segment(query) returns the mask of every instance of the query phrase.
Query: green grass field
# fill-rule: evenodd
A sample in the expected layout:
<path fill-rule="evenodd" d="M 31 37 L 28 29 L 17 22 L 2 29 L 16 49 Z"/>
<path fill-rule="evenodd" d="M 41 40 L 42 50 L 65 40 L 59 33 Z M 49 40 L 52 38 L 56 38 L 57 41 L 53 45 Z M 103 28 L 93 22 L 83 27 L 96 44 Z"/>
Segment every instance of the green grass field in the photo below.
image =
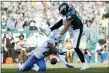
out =
<path fill-rule="evenodd" d="M 81 71 L 79 70 L 81 65 L 82 64 L 71 64 L 76 68 L 71 69 L 67 68 L 62 64 L 60 64 L 60 63 L 55 65 L 47 64 L 47 70 L 44 72 L 40 72 L 41 73 L 109 73 L 109 69 L 108 71 L 109 67 L 108 65 L 109 65 L 108 63 L 95 63 L 89 64 L 89 68 L 87 70 Z M 38 73 L 38 72 L 32 71 L 33 70 L 26 72 L 20 72 L 17 68 L 17 64 L 6 64 L 8 65 L 4 64 L 2 66 L 2 73 Z"/>

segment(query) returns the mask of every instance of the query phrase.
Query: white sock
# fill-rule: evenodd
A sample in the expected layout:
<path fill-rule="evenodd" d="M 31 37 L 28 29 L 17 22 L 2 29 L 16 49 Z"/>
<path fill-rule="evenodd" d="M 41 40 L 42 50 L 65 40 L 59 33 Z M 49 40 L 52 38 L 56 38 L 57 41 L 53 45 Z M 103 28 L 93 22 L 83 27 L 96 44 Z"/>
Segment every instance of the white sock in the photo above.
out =
<path fill-rule="evenodd" d="M 34 70 L 38 72 L 39 71 L 39 67 L 33 67 L 32 70 Z"/>
<path fill-rule="evenodd" d="M 18 63 L 18 67 L 20 70 L 23 66 L 21 63 Z"/>

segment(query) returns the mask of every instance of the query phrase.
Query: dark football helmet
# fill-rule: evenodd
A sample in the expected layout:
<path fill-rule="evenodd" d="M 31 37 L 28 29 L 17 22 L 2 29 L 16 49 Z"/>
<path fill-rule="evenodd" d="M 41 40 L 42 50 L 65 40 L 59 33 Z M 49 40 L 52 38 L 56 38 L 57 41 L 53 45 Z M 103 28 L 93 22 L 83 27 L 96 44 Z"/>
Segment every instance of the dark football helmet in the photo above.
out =
<path fill-rule="evenodd" d="M 61 5 L 60 3 L 59 9 L 59 13 L 64 16 L 66 15 L 69 9 L 69 5 L 66 3 L 62 3 Z"/>

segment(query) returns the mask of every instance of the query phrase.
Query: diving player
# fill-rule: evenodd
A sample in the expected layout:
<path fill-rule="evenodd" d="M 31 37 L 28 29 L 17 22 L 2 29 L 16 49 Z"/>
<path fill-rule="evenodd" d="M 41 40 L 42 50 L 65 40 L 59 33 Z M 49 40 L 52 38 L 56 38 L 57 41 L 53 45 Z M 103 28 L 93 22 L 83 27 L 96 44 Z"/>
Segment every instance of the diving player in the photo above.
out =
<path fill-rule="evenodd" d="M 88 68 L 88 67 L 87 63 L 86 63 L 82 52 L 79 48 L 80 41 L 83 30 L 83 24 L 80 18 L 80 17 L 77 12 L 73 7 L 68 7 L 70 6 L 66 3 L 62 3 L 61 5 L 60 3 L 59 9 L 59 13 L 64 17 L 66 17 L 65 21 L 62 19 L 49 29 L 48 28 L 47 32 L 50 32 L 56 29 L 57 29 L 63 25 L 65 26 L 64 27 L 59 34 L 57 34 L 55 39 L 60 39 L 61 36 L 67 31 L 68 31 L 72 34 L 73 38 L 73 47 L 78 55 L 82 63 L 82 66 L 80 70 L 84 70 Z M 63 23 L 63 22 L 67 22 L 64 24 Z"/>
<path fill-rule="evenodd" d="M 55 54 L 58 58 L 59 56 L 59 58 L 62 62 L 63 63 L 69 68 L 73 68 L 73 66 L 69 65 L 65 60 L 65 59 L 56 47 L 57 40 L 53 39 L 49 39 L 43 43 L 42 46 L 37 48 L 30 53 L 29 56 L 28 60 L 26 61 L 24 65 L 23 65 L 21 61 L 19 61 L 18 66 L 19 70 L 22 71 L 27 71 L 31 69 L 37 71 L 46 71 L 46 65 L 44 59 L 46 57 L 52 54 Z M 56 58 L 53 58 L 50 60 L 51 64 L 56 64 L 57 61 Z M 35 64 L 39 67 L 34 67 L 34 65 Z"/>

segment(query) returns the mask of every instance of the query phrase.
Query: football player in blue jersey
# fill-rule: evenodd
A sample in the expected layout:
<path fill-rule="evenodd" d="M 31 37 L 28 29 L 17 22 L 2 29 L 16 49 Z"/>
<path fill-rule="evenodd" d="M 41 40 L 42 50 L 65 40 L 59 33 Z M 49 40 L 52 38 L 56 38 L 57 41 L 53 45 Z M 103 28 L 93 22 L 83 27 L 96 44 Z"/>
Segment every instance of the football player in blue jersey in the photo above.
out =
<path fill-rule="evenodd" d="M 59 49 L 56 48 L 56 43 L 58 43 L 59 39 L 58 41 L 53 38 L 52 40 L 51 38 L 47 40 L 41 45 L 43 46 L 38 47 L 27 55 L 29 55 L 29 58 L 28 59 L 23 65 L 22 62 L 23 61 L 19 60 L 18 65 L 18 69 L 21 71 L 27 71 L 33 69 L 31 70 L 40 71 L 46 71 L 46 64 L 44 58 L 52 54 L 57 56 L 60 60 L 60 62 L 61 60 L 63 64 L 64 63 L 68 68 L 72 68 L 74 67 L 70 65 L 65 61 L 65 57 L 63 57 L 63 53 L 59 52 Z M 55 58 L 51 58 L 50 60 L 51 64 L 56 64 L 57 63 L 57 59 Z M 36 63 L 37 67 L 34 66 Z"/>

